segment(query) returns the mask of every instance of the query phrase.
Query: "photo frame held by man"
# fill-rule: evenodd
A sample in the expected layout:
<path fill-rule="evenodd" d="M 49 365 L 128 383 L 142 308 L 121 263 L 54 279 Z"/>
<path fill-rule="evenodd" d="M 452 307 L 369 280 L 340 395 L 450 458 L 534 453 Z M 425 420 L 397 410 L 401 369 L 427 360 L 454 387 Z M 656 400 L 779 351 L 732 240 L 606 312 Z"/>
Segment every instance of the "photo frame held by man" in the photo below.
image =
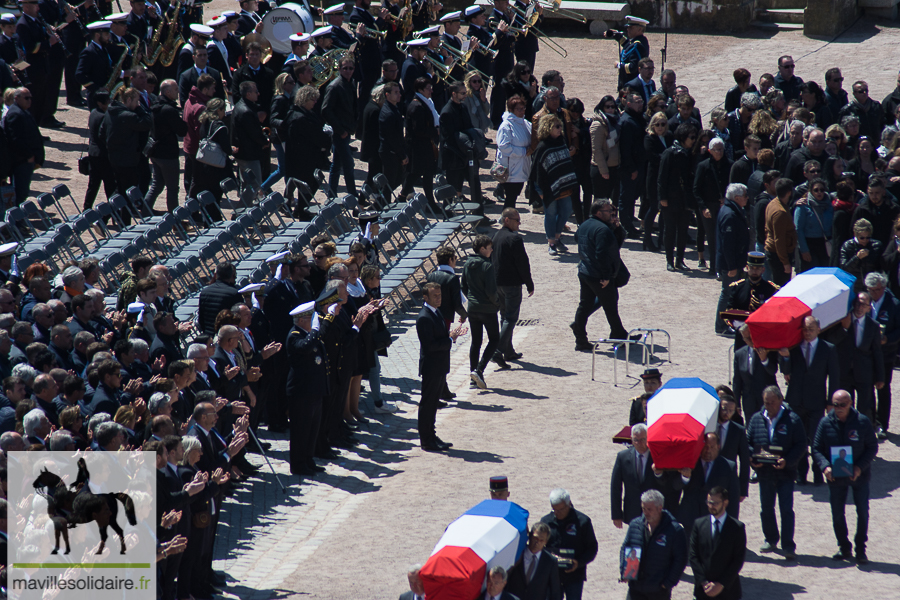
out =
<path fill-rule="evenodd" d="M 622 581 L 633 581 L 638 579 L 640 564 L 640 560 L 643 548 L 635 546 L 630 546 L 625 548 L 625 566 L 622 575 Z"/>
<path fill-rule="evenodd" d="M 852 446 L 832 446 L 830 450 L 832 469 L 832 476 L 835 478 L 847 477 L 848 478 L 853 476 L 853 451 Z"/>

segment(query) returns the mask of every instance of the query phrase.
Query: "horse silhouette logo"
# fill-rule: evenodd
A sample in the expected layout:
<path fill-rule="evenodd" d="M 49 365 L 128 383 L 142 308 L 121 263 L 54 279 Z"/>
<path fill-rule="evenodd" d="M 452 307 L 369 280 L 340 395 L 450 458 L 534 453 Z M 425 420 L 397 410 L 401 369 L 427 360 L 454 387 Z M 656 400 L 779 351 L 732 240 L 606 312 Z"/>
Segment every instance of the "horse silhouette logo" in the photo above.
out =
<path fill-rule="evenodd" d="M 120 539 L 120 554 L 127 554 L 123 530 L 117 522 L 119 501 L 123 505 L 128 522 L 132 527 L 137 525 L 134 502 L 126 493 L 110 493 L 94 494 L 89 486 L 90 475 L 84 459 L 80 457 L 77 462 L 78 471 L 75 482 L 67 486 L 60 476 L 44 467 L 32 484 L 36 492 L 47 500 L 48 514 L 54 525 L 55 547 L 51 554 L 59 554 L 61 536 L 66 545 L 65 554 L 70 554 L 70 548 L 68 530 L 83 524 L 94 522 L 98 525 L 101 541 L 96 554 L 102 554 L 108 537 L 107 528 L 111 526 Z"/>

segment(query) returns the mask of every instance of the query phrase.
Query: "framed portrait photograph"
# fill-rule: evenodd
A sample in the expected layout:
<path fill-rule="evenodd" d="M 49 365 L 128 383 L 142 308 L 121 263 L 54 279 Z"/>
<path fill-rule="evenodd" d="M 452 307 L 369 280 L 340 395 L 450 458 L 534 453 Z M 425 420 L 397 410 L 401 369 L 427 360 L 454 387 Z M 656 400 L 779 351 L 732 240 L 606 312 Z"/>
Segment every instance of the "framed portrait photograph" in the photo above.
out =
<path fill-rule="evenodd" d="M 832 476 L 836 478 L 840 478 L 844 477 L 848 478 L 853 476 L 853 451 L 852 446 L 832 446 L 830 451 L 831 455 Z"/>
<path fill-rule="evenodd" d="M 632 581 L 637 580 L 639 571 L 642 548 L 635 546 L 627 546 L 624 551 L 625 561 L 624 569 L 622 575 L 622 581 Z"/>

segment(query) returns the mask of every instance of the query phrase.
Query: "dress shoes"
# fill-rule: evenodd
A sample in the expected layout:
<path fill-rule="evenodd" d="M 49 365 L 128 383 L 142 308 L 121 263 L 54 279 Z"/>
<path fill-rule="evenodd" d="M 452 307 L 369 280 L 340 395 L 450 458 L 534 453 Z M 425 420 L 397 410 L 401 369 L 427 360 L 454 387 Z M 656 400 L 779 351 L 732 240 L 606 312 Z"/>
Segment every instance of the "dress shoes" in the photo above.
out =
<path fill-rule="evenodd" d="M 291 469 L 291 474 L 296 475 L 301 477 L 312 477 L 317 476 L 318 472 L 304 465 L 295 469 Z"/>
<path fill-rule="evenodd" d="M 504 370 L 508 370 L 512 368 L 506 361 L 504 357 L 499 353 L 495 353 L 494 357 L 492 358 L 492 362 L 498 365 L 499 369 Z"/>
<path fill-rule="evenodd" d="M 523 354 L 519 352 L 513 352 L 505 355 L 504 358 L 507 361 L 515 361 L 520 360 L 523 356 Z"/>
<path fill-rule="evenodd" d="M 358 444 L 358 440 L 349 436 L 338 439 L 334 445 L 335 447 L 346 449 L 352 449 Z"/>
<path fill-rule="evenodd" d="M 55 118 L 55 117 L 50 116 L 43 118 L 39 126 L 43 128 L 58 129 L 65 127 L 65 123 Z"/>
<path fill-rule="evenodd" d="M 443 452 L 449 449 L 445 446 L 441 446 L 436 443 L 432 442 L 433 443 L 422 443 L 421 447 L 424 451 L 429 452 Z"/>
<path fill-rule="evenodd" d="M 321 473 L 326 471 L 325 468 L 318 465 L 311 459 L 309 459 L 306 464 L 307 468 L 317 473 Z"/>
<path fill-rule="evenodd" d="M 452 443 L 445 442 L 439 438 L 436 437 L 435 440 L 436 445 L 445 449 L 448 449 L 454 446 Z"/>
<path fill-rule="evenodd" d="M 677 272 L 677 270 L 675 266 L 671 263 L 667 263 L 667 267 L 666 268 L 668 272 Z"/>
<path fill-rule="evenodd" d="M 437 404 L 437 408 L 440 409 L 447 408 L 451 405 L 446 402 L 439 400 Z"/>
<path fill-rule="evenodd" d="M 685 264 L 683 260 L 676 262 L 675 268 L 679 271 L 690 271 L 690 268 Z"/>
<path fill-rule="evenodd" d="M 865 565 L 869 563 L 869 560 L 864 550 L 857 550 L 856 555 L 856 560 L 859 565 Z"/>
<path fill-rule="evenodd" d="M 226 577 L 223 575 L 215 571 L 213 571 L 210 577 L 210 582 L 214 585 L 221 587 L 225 586 L 227 583 Z"/>
<path fill-rule="evenodd" d="M 268 427 L 268 431 L 271 433 L 288 433 L 288 427 L 279 425 L 269 424 Z"/>
<path fill-rule="evenodd" d="M 852 552 L 849 550 L 840 550 L 832 556 L 832 560 L 848 560 L 852 559 Z"/>
<path fill-rule="evenodd" d="M 585 340 L 576 340 L 575 349 L 576 351 L 585 352 L 589 352 L 593 350 L 593 345 L 589 341 Z"/>
<path fill-rule="evenodd" d="M 329 448 L 329 449 L 314 453 L 314 457 L 326 460 L 331 460 L 337 458 L 341 456 L 339 452 L 334 451 L 334 450 Z"/>

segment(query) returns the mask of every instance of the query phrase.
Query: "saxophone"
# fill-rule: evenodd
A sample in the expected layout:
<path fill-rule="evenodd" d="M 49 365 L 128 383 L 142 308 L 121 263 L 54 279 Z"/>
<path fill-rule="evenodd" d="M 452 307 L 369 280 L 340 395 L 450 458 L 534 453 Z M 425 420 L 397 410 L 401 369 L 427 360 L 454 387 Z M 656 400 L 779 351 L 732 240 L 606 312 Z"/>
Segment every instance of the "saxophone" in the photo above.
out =
<path fill-rule="evenodd" d="M 159 57 L 160 63 L 165 67 L 170 67 L 175 60 L 181 47 L 185 43 L 183 37 L 180 33 L 180 17 L 182 0 L 178 0 L 175 5 L 174 18 L 170 23 L 167 37 L 162 46 L 163 48 L 162 53 Z"/>
<path fill-rule="evenodd" d="M 147 48 L 147 56 L 143 59 L 142 64 L 148 68 L 154 65 L 162 52 L 163 48 L 160 42 L 162 31 L 168 21 L 167 15 L 161 15 L 159 23 L 155 29 Z"/>
<path fill-rule="evenodd" d="M 122 71 L 125 61 L 129 55 L 135 52 L 140 41 L 137 37 L 132 35 L 136 42 L 130 47 L 126 44 L 124 45 L 125 49 L 122 54 L 118 62 L 115 66 L 108 82 L 106 88 L 110 95 L 110 101 L 114 98 L 125 84 L 124 81 L 120 82 L 118 80 L 119 76 Z"/>

